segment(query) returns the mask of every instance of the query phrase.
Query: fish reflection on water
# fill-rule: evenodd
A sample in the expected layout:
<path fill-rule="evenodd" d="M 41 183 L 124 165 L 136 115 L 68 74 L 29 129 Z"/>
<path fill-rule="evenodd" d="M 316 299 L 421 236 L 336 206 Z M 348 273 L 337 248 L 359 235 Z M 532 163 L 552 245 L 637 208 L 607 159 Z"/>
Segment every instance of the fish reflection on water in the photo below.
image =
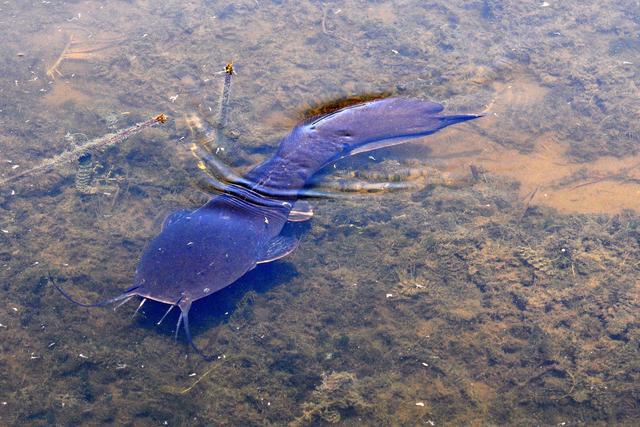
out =
<path fill-rule="evenodd" d="M 281 233 L 287 222 L 309 219 L 311 215 L 308 205 L 295 204 L 304 186 L 313 175 L 325 166 L 345 157 L 403 143 L 411 139 L 431 134 L 451 125 L 480 117 L 480 115 L 440 115 L 444 107 L 439 104 L 410 98 L 388 98 L 353 105 L 299 124 L 284 138 L 273 156 L 253 169 L 244 177 L 225 185 L 222 192 L 197 210 L 180 210 L 166 217 L 161 233 L 151 241 L 144 252 L 136 270 L 133 286 L 116 297 L 94 304 L 78 303 L 58 287 L 65 297 L 81 306 L 102 306 L 121 301 L 123 303 L 136 296 L 143 297 L 138 310 L 148 299 L 171 305 L 158 324 L 175 306 L 180 309 L 176 337 L 182 324 L 189 343 L 201 356 L 206 357 L 192 340 L 188 316 L 192 303 L 232 284 L 258 264 L 274 261 L 292 253 L 298 246 L 298 239 Z"/>

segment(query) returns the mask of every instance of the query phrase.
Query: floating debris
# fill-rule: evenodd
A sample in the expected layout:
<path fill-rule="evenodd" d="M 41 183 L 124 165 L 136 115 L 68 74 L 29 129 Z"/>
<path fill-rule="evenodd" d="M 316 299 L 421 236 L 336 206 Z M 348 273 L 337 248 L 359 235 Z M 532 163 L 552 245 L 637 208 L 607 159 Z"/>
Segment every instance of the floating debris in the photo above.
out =
<path fill-rule="evenodd" d="M 167 118 L 163 113 L 149 120 L 142 122 L 121 130 L 115 133 L 110 133 L 104 136 L 94 139 L 76 147 L 50 158 L 46 159 L 39 164 L 14 175 L 0 179 L 0 185 L 4 185 L 15 181 L 26 176 L 34 176 L 45 172 L 60 164 L 69 162 L 79 158 L 83 154 L 92 149 L 101 148 L 116 144 L 136 134 L 145 129 L 160 123 L 166 123 Z"/>

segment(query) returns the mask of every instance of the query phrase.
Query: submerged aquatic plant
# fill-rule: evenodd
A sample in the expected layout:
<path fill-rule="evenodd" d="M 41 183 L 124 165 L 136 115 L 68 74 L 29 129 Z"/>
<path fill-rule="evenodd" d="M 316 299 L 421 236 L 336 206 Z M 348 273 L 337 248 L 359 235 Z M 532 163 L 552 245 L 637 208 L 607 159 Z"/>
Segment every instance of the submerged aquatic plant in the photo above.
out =
<path fill-rule="evenodd" d="M 363 410 L 370 406 L 364 399 L 361 393 L 357 378 L 353 373 L 347 372 L 333 372 L 329 374 L 323 374 L 321 384 L 316 387 L 311 396 L 311 400 L 302 404 L 303 414 L 290 425 L 304 425 L 319 419 L 332 424 L 340 422 L 342 418 L 341 411 L 346 411 L 350 409 L 359 410 Z"/>

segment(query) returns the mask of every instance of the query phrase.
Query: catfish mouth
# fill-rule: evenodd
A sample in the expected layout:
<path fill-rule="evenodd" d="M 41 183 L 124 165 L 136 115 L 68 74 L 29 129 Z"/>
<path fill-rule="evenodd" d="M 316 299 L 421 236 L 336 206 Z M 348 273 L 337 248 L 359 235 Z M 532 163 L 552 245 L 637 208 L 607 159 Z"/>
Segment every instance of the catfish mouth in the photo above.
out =
<path fill-rule="evenodd" d="M 166 312 L 155 325 L 160 325 L 170 312 L 176 307 L 180 308 L 180 313 L 176 327 L 174 340 L 177 340 L 181 324 L 184 328 L 187 339 L 191 347 L 202 357 L 206 360 L 213 360 L 215 357 L 206 355 L 193 341 L 190 330 L 188 316 L 192 303 L 191 299 L 183 295 L 174 301 L 170 301 L 169 298 L 155 297 L 150 296 L 142 290 L 142 284 L 132 286 L 116 296 L 105 300 L 94 303 L 84 303 L 76 300 L 71 296 L 56 283 L 51 274 L 49 274 L 49 280 L 58 292 L 62 294 L 64 298 L 77 305 L 90 308 L 97 307 L 102 307 L 117 303 L 114 308 L 114 311 L 135 297 L 141 297 L 142 300 L 134 312 L 132 317 L 138 313 L 147 300 L 150 300 L 166 304 L 170 306 Z"/>
<path fill-rule="evenodd" d="M 152 296 L 149 292 L 145 292 L 141 287 L 135 292 L 135 296 L 139 296 L 145 300 L 149 300 L 170 305 L 174 306 L 179 304 L 185 297 L 180 297 L 172 299 L 169 297 L 164 297 Z"/>

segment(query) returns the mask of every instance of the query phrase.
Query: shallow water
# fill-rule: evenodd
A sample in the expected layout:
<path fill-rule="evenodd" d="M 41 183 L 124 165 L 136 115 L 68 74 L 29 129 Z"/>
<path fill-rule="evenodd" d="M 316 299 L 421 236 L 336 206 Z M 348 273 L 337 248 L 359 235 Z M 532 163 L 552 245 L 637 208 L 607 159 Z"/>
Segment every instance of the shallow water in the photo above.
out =
<path fill-rule="evenodd" d="M 0 6 L 0 177 L 5 178 L 87 142 L 165 112 L 170 120 L 93 154 L 89 179 L 76 161 L 6 184 L 0 189 L 0 293 L 0 423 L 11 425 L 68 425 L 109 423 L 131 425 L 320 425 L 337 422 L 347 425 L 514 425 L 637 424 L 640 419 L 640 126 L 639 120 L 640 8 L 635 1 L 578 2 L 416 1 L 371 2 L 247 1 L 106 1 L 3 2 Z M 116 311 L 73 306 L 48 285 L 49 273 L 78 299 L 96 301 L 116 294 L 130 285 L 137 260 L 167 214 L 179 207 L 195 207 L 209 197 L 196 182 L 199 171 L 188 145 L 215 128 L 225 64 L 232 59 L 235 66 L 222 158 L 240 172 L 268 157 L 283 134 L 309 110 L 341 97 L 380 93 L 423 98 L 445 103 L 449 112 L 484 112 L 487 116 L 417 142 L 344 161 L 324 175 L 319 185 L 337 191 L 357 179 L 408 181 L 409 191 L 313 201 L 315 215 L 298 250 L 284 260 L 256 269 L 233 286 L 195 305 L 191 318 L 197 344 L 221 357 L 209 363 L 172 338 L 177 313 L 155 326 L 167 307 L 148 303 L 133 321 L 134 301 Z"/>

